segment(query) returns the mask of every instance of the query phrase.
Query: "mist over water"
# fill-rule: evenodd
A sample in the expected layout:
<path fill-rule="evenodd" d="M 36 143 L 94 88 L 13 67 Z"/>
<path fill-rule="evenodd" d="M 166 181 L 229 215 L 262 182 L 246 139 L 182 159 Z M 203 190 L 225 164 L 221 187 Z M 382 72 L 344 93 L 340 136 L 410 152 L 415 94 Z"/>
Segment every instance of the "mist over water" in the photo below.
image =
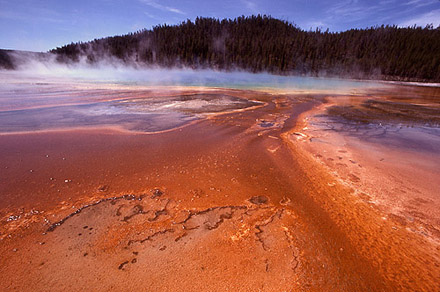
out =
<path fill-rule="evenodd" d="M 68 65 L 58 63 L 54 60 L 40 61 L 30 58 L 20 66 L 19 71 L 1 72 L 2 79 L 43 80 L 50 82 L 57 82 L 69 80 L 76 82 L 107 83 L 127 85 L 148 86 L 158 85 L 163 86 L 199 86 L 228 88 L 253 89 L 271 88 L 276 89 L 319 90 L 337 90 L 351 88 L 377 86 L 378 82 L 368 82 L 352 80 L 322 78 L 289 76 L 279 76 L 266 73 L 251 73 L 239 70 L 230 72 L 218 71 L 207 69 L 200 69 L 180 68 L 168 69 L 157 67 L 141 67 L 134 65 L 127 65 L 111 59 L 107 61 L 91 65 L 84 61 Z"/>
<path fill-rule="evenodd" d="M 350 80 L 284 76 L 278 76 L 267 74 L 255 74 L 241 71 L 223 72 L 212 70 L 141 68 L 126 66 L 113 62 L 101 63 L 93 66 L 84 62 L 73 65 L 61 65 L 53 61 L 42 62 L 30 59 L 21 65 L 19 70 L 11 71 L 0 71 L 0 133 L 6 133 L 76 127 L 116 126 L 129 130 L 145 132 L 167 130 L 193 120 L 200 118 L 205 114 L 241 109 L 257 105 L 257 102 L 226 95 L 218 95 L 196 94 L 179 96 L 178 92 L 186 87 L 194 91 L 210 88 L 223 88 L 304 93 L 314 92 L 339 93 L 348 93 L 356 89 L 384 86 L 377 83 Z"/>

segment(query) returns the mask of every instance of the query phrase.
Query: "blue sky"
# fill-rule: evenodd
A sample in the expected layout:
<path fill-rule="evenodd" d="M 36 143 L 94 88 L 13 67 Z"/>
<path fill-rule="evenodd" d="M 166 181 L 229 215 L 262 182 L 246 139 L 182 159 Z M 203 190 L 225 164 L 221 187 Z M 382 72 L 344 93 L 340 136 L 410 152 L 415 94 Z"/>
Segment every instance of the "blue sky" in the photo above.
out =
<path fill-rule="evenodd" d="M 292 22 L 304 29 L 320 27 L 324 29 L 328 28 L 332 31 L 339 31 L 354 28 L 363 28 L 383 24 L 395 24 L 401 26 L 417 25 L 424 26 L 428 23 L 433 23 L 435 27 L 440 25 L 440 0 L 271 0 L 107 0 L 0 0 L 0 48 L 40 51 L 45 51 L 71 42 L 86 41 L 96 38 L 126 33 L 164 23 L 177 24 L 187 19 L 193 20 L 198 16 L 221 18 L 234 18 L 241 15 L 264 14 Z"/>

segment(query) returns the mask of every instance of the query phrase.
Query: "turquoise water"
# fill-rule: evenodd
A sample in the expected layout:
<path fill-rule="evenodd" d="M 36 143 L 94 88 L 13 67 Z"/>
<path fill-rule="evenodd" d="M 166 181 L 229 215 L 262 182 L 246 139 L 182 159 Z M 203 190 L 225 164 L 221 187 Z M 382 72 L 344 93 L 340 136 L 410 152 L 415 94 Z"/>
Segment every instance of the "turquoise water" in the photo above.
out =
<path fill-rule="evenodd" d="M 196 86 L 200 86 L 243 89 L 262 89 L 266 88 L 281 89 L 314 90 L 331 90 L 364 87 L 376 87 L 379 83 L 361 81 L 337 79 L 306 77 L 286 76 L 279 76 L 267 74 L 255 74 L 243 72 L 235 72 L 231 73 L 210 71 L 159 71 L 157 72 L 149 72 L 141 78 L 132 80 L 133 84 L 144 85 L 152 85 L 156 84 L 171 85 Z M 149 74 L 167 75 L 162 80 L 158 80 Z"/>
<path fill-rule="evenodd" d="M 256 105 L 252 102 L 226 95 L 203 96 L 199 94 L 189 97 L 182 98 L 175 89 L 168 95 L 166 86 L 210 87 L 238 89 L 279 89 L 289 91 L 322 91 L 330 94 L 334 92 L 349 92 L 354 89 L 367 88 L 376 88 L 383 85 L 377 83 L 351 80 L 284 76 L 278 76 L 267 74 L 255 74 L 243 72 L 220 72 L 209 70 L 166 70 L 162 69 L 138 70 L 131 68 L 95 68 L 79 67 L 75 68 L 59 67 L 37 67 L 32 70 L 20 71 L 0 72 L 0 133 L 24 132 L 76 127 L 119 126 L 129 130 L 149 132 L 167 130 L 198 118 L 202 114 L 239 109 Z M 158 89 L 157 86 L 165 86 Z"/>
<path fill-rule="evenodd" d="M 16 72 L 0 72 L 0 86 L 13 83 L 19 80 L 36 84 L 51 84 L 55 82 L 75 82 L 97 84 L 114 84 L 128 86 L 198 86 L 243 89 L 262 89 L 266 88 L 277 89 L 304 90 L 336 90 L 377 87 L 386 85 L 373 81 L 365 81 L 329 78 L 323 78 L 292 76 L 280 76 L 263 73 L 256 74 L 245 72 L 222 72 L 210 70 L 195 70 L 175 69 L 171 70 L 161 69 L 139 70 L 131 68 L 115 68 L 111 67 L 93 68 L 82 67 L 72 68 L 67 68 L 66 67 L 45 67 L 32 70 Z"/>
<path fill-rule="evenodd" d="M 262 73 L 258 74 L 254 74 L 245 72 L 222 72 L 207 70 L 201 70 L 197 71 L 191 70 L 158 70 L 119 71 L 112 74 L 97 76 L 99 78 L 93 80 L 101 82 L 107 82 L 126 85 L 151 86 L 152 85 L 162 85 L 201 86 L 240 89 L 263 89 L 267 88 L 271 89 L 310 90 L 337 90 L 378 87 L 385 85 L 378 82 L 328 78 L 303 77 L 295 76 L 280 76 Z M 85 78 L 82 80 L 89 80 Z"/>

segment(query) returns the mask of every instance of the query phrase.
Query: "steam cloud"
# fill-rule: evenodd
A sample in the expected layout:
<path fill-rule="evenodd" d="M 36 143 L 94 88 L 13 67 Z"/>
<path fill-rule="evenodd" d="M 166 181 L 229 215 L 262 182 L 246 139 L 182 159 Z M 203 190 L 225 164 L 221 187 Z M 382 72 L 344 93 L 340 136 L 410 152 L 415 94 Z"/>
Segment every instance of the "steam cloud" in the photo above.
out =
<path fill-rule="evenodd" d="M 66 64 L 58 63 L 54 55 L 22 52 L 15 52 L 12 56 L 19 61 L 17 70 L 11 71 L 0 71 L 4 83 L 16 79 L 43 82 L 72 81 L 76 82 L 105 83 L 146 86 L 201 86 L 246 89 L 259 89 L 304 90 L 308 91 L 325 90 L 350 90 L 355 88 L 379 86 L 376 82 L 364 82 L 356 80 L 348 80 L 332 78 L 324 78 L 289 76 L 279 76 L 266 73 L 253 73 L 237 70 L 230 72 L 219 71 L 208 69 L 202 69 L 180 68 L 168 69 L 155 66 L 145 67 L 133 63 L 127 64 L 113 58 L 108 58 L 98 63 L 89 64 L 85 58 L 76 63 Z"/>

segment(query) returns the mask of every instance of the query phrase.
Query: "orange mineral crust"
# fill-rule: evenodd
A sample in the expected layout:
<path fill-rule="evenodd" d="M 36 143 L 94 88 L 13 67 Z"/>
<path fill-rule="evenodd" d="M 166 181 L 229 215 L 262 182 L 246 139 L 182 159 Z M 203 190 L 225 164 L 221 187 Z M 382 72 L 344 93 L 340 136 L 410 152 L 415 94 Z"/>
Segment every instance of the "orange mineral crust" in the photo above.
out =
<path fill-rule="evenodd" d="M 420 169 L 420 180 L 386 181 L 387 192 L 382 192 L 382 184 L 374 184 L 374 177 L 397 176 L 400 163 L 375 168 L 370 156 L 364 155 L 366 143 L 349 138 L 342 132 L 332 132 L 324 146 L 314 145 L 313 138 L 327 131 L 310 122 L 319 114 L 324 114 L 331 101 L 327 96 L 274 92 L 269 93 L 241 90 L 210 90 L 209 94 L 220 93 L 259 103 L 202 116 L 169 130 L 149 134 L 106 125 L 51 130 L 18 132 L 0 136 L 0 250 L 1 254 L 0 291 L 326 291 L 438 291 L 440 287 L 439 213 L 436 208 L 440 199 L 435 194 L 439 176 L 432 163 Z M 341 156 L 341 164 L 353 159 L 350 168 L 322 162 L 335 155 Z M 401 155 L 402 151 L 375 146 L 386 155 L 384 160 Z M 405 159 L 430 160 L 432 155 L 413 153 Z M 406 195 L 393 205 L 396 188 L 407 190 Z M 412 169 L 403 167 L 402 175 L 406 177 Z M 410 188 L 420 190 L 417 194 L 409 193 Z M 383 92 L 376 98 L 383 100 Z M 363 97 L 353 92 L 356 99 Z"/>

